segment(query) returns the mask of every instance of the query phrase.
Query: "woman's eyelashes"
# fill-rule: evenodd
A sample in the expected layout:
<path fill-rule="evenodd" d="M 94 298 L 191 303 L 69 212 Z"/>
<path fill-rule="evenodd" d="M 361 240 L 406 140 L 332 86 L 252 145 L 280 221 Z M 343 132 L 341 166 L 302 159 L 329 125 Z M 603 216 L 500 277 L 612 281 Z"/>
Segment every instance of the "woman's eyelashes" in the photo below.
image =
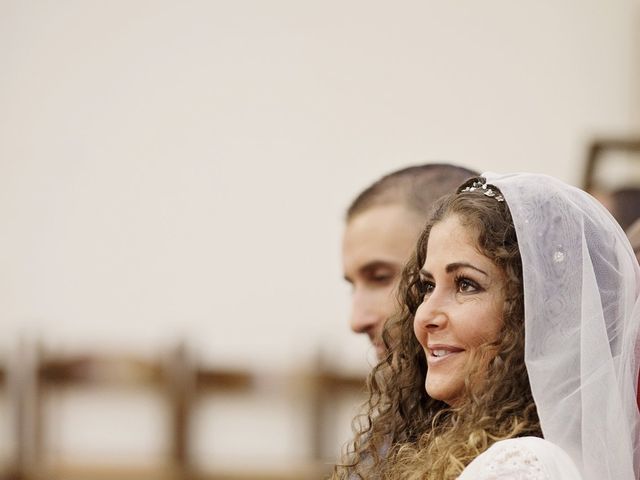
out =
<path fill-rule="evenodd" d="M 420 275 L 415 285 L 416 285 L 419 297 L 421 297 L 424 301 L 432 292 L 435 288 L 435 282 L 431 278 L 427 278 L 421 274 Z"/>
<path fill-rule="evenodd" d="M 455 283 L 457 287 L 457 291 L 460 293 L 475 293 L 481 291 L 481 288 L 478 283 L 465 276 L 455 276 Z"/>
<path fill-rule="evenodd" d="M 455 293 L 466 294 L 472 294 L 481 292 L 483 289 L 479 283 L 464 275 L 455 275 L 452 280 L 452 285 L 455 289 Z M 436 283 L 432 279 L 424 278 L 424 277 L 420 279 L 418 287 L 421 295 L 426 299 L 436 288 Z"/>
<path fill-rule="evenodd" d="M 425 279 L 421 279 L 419 285 L 421 296 L 426 297 L 435 289 L 435 284 L 433 281 Z"/>

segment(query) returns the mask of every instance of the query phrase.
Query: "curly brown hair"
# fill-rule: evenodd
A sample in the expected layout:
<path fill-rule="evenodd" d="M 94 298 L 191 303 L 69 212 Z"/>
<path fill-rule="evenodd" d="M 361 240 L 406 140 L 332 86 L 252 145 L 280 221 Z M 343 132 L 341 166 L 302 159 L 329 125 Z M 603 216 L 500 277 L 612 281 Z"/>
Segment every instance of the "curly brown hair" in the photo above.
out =
<path fill-rule="evenodd" d="M 485 179 L 478 177 L 465 182 L 457 191 L 439 201 L 417 244 L 416 250 L 403 272 L 399 295 L 402 304 L 400 313 L 385 325 L 383 337 L 389 355 L 373 369 L 367 381 L 369 396 L 362 413 L 353 421 L 354 439 L 347 447 L 341 463 L 334 468 L 333 479 L 429 479 L 446 480 L 456 478 L 473 459 L 498 440 L 529 435 L 542 437 L 540 425 L 530 387 L 524 360 L 524 315 L 522 267 L 514 225 L 507 204 L 485 195 L 482 190 L 461 191 L 466 187 Z M 423 349 L 414 336 L 413 317 L 425 294 L 419 272 L 425 261 L 431 228 L 437 223 L 454 214 L 467 229 L 476 234 L 478 251 L 493 261 L 507 277 L 502 330 L 497 340 L 486 344 L 472 353 L 465 378 L 465 402 L 452 406 L 430 397 L 425 390 L 424 382 L 428 366 Z"/>

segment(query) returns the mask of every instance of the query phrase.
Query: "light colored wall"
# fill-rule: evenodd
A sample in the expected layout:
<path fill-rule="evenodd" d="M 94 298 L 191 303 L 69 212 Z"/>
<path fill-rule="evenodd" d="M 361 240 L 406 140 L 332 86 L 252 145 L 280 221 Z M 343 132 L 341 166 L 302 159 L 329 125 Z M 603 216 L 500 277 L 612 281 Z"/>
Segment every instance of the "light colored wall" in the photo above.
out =
<path fill-rule="evenodd" d="M 580 180 L 586 144 L 593 135 L 635 133 L 640 125 L 640 3 L 631 0 L 402 2 L 342 1 L 113 2 L 1 0 L 0 9 L 0 316 L 3 326 L 0 347 L 9 351 L 19 335 L 39 335 L 58 348 L 136 349 L 149 352 L 182 336 L 197 348 L 206 362 L 282 371 L 308 363 L 320 346 L 331 353 L 337 364 L 365 371 L 367 343 L 348 334 L 348 289 L 341 280 L 339 253 L 343 209 L 355 193 L 386 171 L 429 160 L 448 160 L 481 170 L 529 170 L 549 173 L 576 184 Z M 246 431 L 226 431 L 241 440 Z M 284 439 L 283 456 L 292 441 Z"/>

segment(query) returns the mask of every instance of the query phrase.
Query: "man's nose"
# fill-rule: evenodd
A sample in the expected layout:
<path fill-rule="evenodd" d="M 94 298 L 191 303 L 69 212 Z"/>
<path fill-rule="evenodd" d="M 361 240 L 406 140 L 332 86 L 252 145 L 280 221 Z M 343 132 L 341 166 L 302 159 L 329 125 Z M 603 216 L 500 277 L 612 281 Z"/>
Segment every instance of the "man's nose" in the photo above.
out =
<path fill-rule="evenodd" d="M 380 315 L 376 313 L 374 308 L 371 302 L 367 301 L 366 295 L 356 291 L 353 295 L 352 300 L 352 307 L 350 323 L 351 329 L 356 333 L 369 333 L 375 329 L 380 320 Z"/>

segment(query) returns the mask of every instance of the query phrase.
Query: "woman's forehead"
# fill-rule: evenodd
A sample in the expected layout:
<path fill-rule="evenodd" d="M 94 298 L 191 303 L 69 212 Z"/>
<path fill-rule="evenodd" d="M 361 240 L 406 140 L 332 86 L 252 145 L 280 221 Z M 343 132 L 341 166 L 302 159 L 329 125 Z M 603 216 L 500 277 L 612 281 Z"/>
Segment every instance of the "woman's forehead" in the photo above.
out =
<path fill-rule="evenodd" d="M 459 215 L 450 215 L 432 226 L 426 248 L 424 267 L 428 269 L 457 261 L 478 262 L 482 264 L 495 266 L 494 262 L 479 250 L 477 228 L 464 221 Z"/>

